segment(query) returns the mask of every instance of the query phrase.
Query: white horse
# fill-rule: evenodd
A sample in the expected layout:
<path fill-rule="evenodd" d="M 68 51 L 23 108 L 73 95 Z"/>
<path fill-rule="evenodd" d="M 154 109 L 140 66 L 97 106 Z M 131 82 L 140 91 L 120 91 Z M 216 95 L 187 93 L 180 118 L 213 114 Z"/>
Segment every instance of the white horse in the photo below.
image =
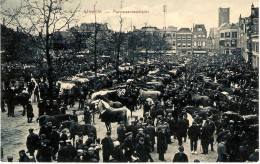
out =
<path fill-rule="evenodd" d="M 105 124 L 107 129 L 107 131 L 111 131 L 111 123 L 116 122 L 121 123 L 119 122 L 123 121 L 125 125 L 130 125 L 129 120 L 130 122 L 131 117 L 131 113 L 129 109 L 124 106 L 125 107 L 119 108 L 112 108 L 109 104 L 102 100 L 100 100 L 96 103 L 95 107 L 97 111 L 98 110 L 100 114 L 101 121 L 106 123 Z"/>

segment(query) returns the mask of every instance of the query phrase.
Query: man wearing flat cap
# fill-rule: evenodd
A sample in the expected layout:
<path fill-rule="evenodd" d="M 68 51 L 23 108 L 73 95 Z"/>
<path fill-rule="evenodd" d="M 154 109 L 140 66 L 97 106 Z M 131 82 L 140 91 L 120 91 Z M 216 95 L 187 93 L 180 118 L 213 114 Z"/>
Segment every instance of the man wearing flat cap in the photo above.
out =
<path fill-rule="evenodd" d="M 33 132 L 34 129 L 30 128 L 29 130 L 29 134 L 27 138 L 26 144 L 28 151 L 30 154 L 30 156 L 34 156 L 35 149 L 36 150 L 37 150 L 40 143 L 39 144 L 40 140 L 40 139 L 38 135 L 34 133 Z"/>
<path fill-rule="evenodd" d="M 127 134 L 126 132 L 126 138 L 123 143 L 122 146 L 123 152 L 125 155 L 127 161 L 130 162 L 132 161 L 132 158 L 131 157 L 134 151 L 134 146 L 133 137 L 132 139 L 133 134 L 132 132 L 128 132 Z"/>
<path fill-rule="evenodd" d="M 19 162 L 29 162 L 29 157 L 26 155 L 25 150 L 20 150 L 19 153 L 20 159 L 19 157 Z"/>
<path fill-rule="evenodd" d="M 123 121 L 120 121 L 120 125 L 117 129 L 118 140 L 120 143 L 121 145 L 125 139 L 125 137 L 126 129 Z"/>
<path fill-rule="evenodd" d="M 103 162 L 109 162 L 109 158 L 111 154 L 112 156 L 113 148 L 114 148 L 113 141 L 111 137 L 111 133 L 109 130 L 106 134 L 106 137 L 104 139 L 103 138 L 101 142 L 103 149 Z"/>
<path fill-rule="evenodd" d="M 75 157 L 76 157 L 77 152 L 76 148 L 72 146 L 71 141 L 72 140 L 66 140 L 66 145 L 67 143 L 66 149 L 67 159 L 66 157 L 67 161 L 65 162 L 73 162 Z"/>
<path fill-rule="evenodd" d="M 56 155 L 58 151 L 59 147 L 60 135 L 57 131 L 57 130 L 56 126 L 53 126 L 52 129 L 51 136 L 50 134 L 50 139 L 51 145 L 53 149 L 53 154 L 52 156 L 53 160 L 56 160 Z"/>
<path fill-rule="evenodd" d="M 58 153 L 57 163 L 58 162 L 65 162 L 66 160 L 67 155 L 66 152 L 66 146 L 64 145 L 66 145 L 64 141 L 59 141 L 60 147 Z"/>
<path fill-rule="evenodd" d="M 31 123 L 34 116 L 33 109 L 32 104 L 31 106 L 31 102 L 30 100 L 26 106 L 27 113 L 27 117 L 28 123 Z"/>
<path fill-rule="evenodd" d="M 37 161 L 40 162 L 52 162 L 51 158 L 52 156 L 52 147 L 47 145 L 46 142 L 42 141 L 41 142 L 41 146 L 38 150 L 36 157 Z"/>
<path fill-rule="evenodd" d="M 136 146 L 136 151 L 137 157 L 138 157 L 140 162 L 148 162 L 149 158 L 151 163 L 152 161 L 153 163 L 153 161 L 149 153 L 149 151 L 148 153 L 144 143 L 144 137 L 140 137 L 137 145 Z"/>

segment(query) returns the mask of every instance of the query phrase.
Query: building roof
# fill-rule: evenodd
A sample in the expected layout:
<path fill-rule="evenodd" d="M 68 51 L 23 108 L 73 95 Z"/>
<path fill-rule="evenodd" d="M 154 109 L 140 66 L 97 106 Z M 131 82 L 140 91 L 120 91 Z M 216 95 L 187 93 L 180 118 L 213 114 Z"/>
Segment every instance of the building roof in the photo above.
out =
<path fill-rule="evenodd" d="M 238 28 L 237 24 L 231 23 L 225 23 L 221 25 L 220 30 L 229 29 L 237 29 Z"/>
<path fill-rule="evenodd" d="M 198 29 L 201 28 L 202 28 L 202 32 L 206 32 L 206 29 L 204 24 L 196 24 L 193 30 L 193 32 L 198 32 Z"/>
<path fill-rule="evenodd" d="M 178 34 L 179 33 L 185 32 L 184 33 L 186 32 L 191 33 L 191 30 L 188 28 L 180 28 L 182 29 L 178 30 Z"/>

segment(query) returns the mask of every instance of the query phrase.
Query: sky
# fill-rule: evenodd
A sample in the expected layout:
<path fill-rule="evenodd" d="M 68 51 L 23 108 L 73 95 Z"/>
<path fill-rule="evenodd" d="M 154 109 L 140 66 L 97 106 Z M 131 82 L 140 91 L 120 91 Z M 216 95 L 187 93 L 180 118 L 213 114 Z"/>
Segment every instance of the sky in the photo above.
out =
<path fill-rule="evenodd" d="M 131 30 L 131 23 L 138 29 L 145 26 L 155 26 L 161 29 L 164 25 L 164 19 L 163 6 L 166 5 L 166 17 L 165 15 L 166 26 L 175 26 L 179 29 L 183 27 L 192 28 L 193 24 L 205 24 L 208 34 L 210 27 L 218 27 L 218 10 L 221 6 L 223 8 L 230 7 L 230 23 L 237 23 L 239 16 L 246 17 L 250 15 L 252 2 L 257 7 L 260 5 L 258 0 L 74 0 L 70 7 L 74 6 L 80 2 L 80 11 L 76 14 L 77 22 L 69 26 L 79 25 L 82 23 L 89 23 L 94 22 L 95 18 L 95 14 L 89 12 L 94 10 L 94 5 L 96 1 L 97 1 L 96 9 L 99 12 L 96 14 L 97 22 L 102 23 L 108 23 L 108 28 L 118 31 L 120 27 L 119 18 L 119 13 L 114 12 L 119 10 L 124 11 L 141 11 L 146 13 L 129 13 L 121 14 L 123 21 L 123 30 L 127 31 Z M 5 7 L 10 8 L 14 7 L 16 5 L 20 2 L 16 0 L 7 0 Z M 122 1 L 122 9 L 119 8 Z"/>

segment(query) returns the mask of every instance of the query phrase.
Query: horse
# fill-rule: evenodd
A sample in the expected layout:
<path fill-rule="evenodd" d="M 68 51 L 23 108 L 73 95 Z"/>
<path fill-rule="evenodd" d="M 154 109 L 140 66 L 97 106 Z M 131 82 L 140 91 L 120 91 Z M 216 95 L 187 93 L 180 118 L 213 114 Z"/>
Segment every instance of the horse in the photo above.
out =
<path fill-rule="evenodd" d="M 120 123 L 122 121 L 126 124 L 124 125 L 129 125 L 129 122 L 131 113 L 129 109 L 125 107 L 119 108 L 112 108 L 109 104 L 102 100 L 99 100 L 99 101 L 96 106 L 96 107 L 100 114 L 99 118 L 101 118 L 101 121 L 106 123 L 105 124 L 107 129 L 107 131 L 111 131 L 112 128 L 111 127 L 110 123 L 116 122 Z"/>
<path fill-rule="evenodd" d="M 93 133 L 94 137 L 95 140 L 97 137 L 97 131 L 95 126 L 90 124 L 78 124 L 77 122 L 71 121 L 65 121 L 67 122 L 62 122 L 62 123 L 58 131 L 61 132 L 64 128 L 68 128 L 70 133 L 70 139 L 73 139 L 73 146 L 75 141 L 75 136 L 81 134 L 79 133 L 83 133 L 83 135 L 90 135 L 88 134 Z"/>
<path fill-rule="evenodd" d="M 42 126 L 44 122 L 52 122 L 52 124 L 56 126 L 58 128 L 59 128 L 61 123 L 64 121 L 70 121 L 71 119 L 71 115 L 69 114 L 62 114 L 58 115 L 52 116 L 47 115 L 43 115 L 37 118 L 36 121 L 38 122 L 39 120 L 39 125 Z"/>
<path fill-rule="evenodd" d="M 23 110 L 22 114 L 24 117 L 26 110 L 26 106 L 29 102 L 30 97 L 29 93 L 23 92 L 21 93 L 20 93 L 15 96 L 16 104 L 17 106 L 19 104 L 23 106 Z"/>
<path fill-rule="evenodd" d="M 117 101 L 114 102 L 109 100 L 103 95 L 97 95 L 95 98 L 95 100 L 100 99 L 104 101 L 110 105 L 111 107 L 116 108 L 122 108 L 123 106 L 123 104 L 121 102 Z"/>

